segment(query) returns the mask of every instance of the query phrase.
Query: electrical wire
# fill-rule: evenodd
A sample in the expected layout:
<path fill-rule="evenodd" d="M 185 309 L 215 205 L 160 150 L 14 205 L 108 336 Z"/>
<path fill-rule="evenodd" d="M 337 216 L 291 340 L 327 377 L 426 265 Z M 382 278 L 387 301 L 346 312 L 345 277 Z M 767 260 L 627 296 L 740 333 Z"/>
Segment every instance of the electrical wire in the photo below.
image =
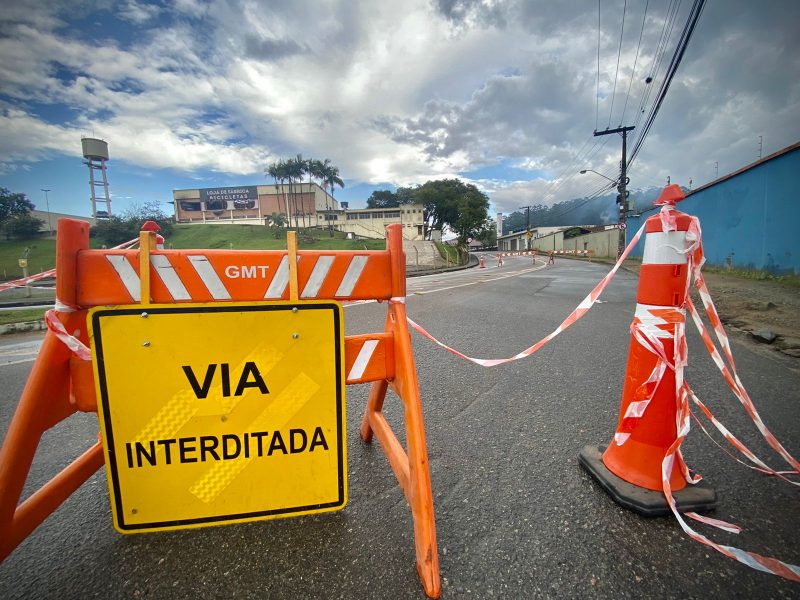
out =
<path fill-rule="evenodd" d="M 661 106 L 684 55 L 701 14 L 705 5 L 705 0 L 695 0 L 668 68 L 656 99 L 636 142 L 627 164 L 628 168 L 632 164 L 639 152 L 649 132 Z"/>
<path fill-rule="evenodd" d="M 621 127 L 625 116 L 627 105 L 630 95 L 632 84 L 634 80 L 642 39 L 645 24 L 649 5 L 649 0 L 647 0 L 644 12 L 635 58 L 629 85 L 619 126 Z"/>
<path fill-rule="evenodd" d="M 618 50 L 618 55 L 615 76 L 612 94 L 612 99 L 608 122 L 607 128 L 609 128 L 611 123 L 615 98 L 621 52 L 622 43 L 623 39 L 624 27 L 627 3 L 627 0 L 625 0 L 623 10 L 620 38 Z"/>
<path fill-rule="evenodd" d="M 597 74 L 596 97 L 596 114 L 595 131 L 597 130 L 599 118 L 599 92 L 600 70 L 600 39 L 601 25 L 600 16 L 601 4 L 600 0 L 598 0 L 598 31 L 597 54 Z"/>
<path fill-rule="evenodd" d="M 655 81 L 668 44 L 681 2 L 680 0 L 671 0 L 670 4 L 667 11 L 658 44 L 651 63 L 648 78 L 651 83 Z M 647 85 L 638 107 L 637 116 L 633 127 L 637 127 L 645 111 L 645 107 L 655 86 L 653 85 Z"/>

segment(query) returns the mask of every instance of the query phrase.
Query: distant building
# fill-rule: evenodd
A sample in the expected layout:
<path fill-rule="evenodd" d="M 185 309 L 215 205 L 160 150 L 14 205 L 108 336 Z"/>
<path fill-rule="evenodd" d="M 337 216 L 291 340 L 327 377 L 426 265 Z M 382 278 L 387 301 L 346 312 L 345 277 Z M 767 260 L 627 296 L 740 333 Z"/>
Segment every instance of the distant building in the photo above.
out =
<path fill-rule="evenodd" d="M 46 236 L 55 236 L 57 229 L 57 223 L 59 219 L 66 218 L 88 222 L 90 226 L 94 226 L 97 222 L 93 218 L 49 211 L 35 210 L 31 210 L 29 214 L 32 217 L 39 219 L 42 223 L 39 228 L 39 234 Z"/>
<path fill-rule="evenodd" d="M 385 227 L 390 224 L 397 223 L 402 224 L 402 239 L 413 240 L 423 240 L 424 236 L 423 206 L 419 204 L 409 204 L 393 208 L 359 209 L 344 209 L 333 211 L 326 211 L 323 215 L 319 215 L 319 225 L 333 225 L 334 229 L 362 238 L 381 239 L 385 237 Z"/>
<path fill-rule="evenodd" d="M 315 183 L 302 183 L 291 187 L 287 185 L 264 185 L 173 190 L 176 223 L 195 223 L 267 225 L 271 223 L 272 215 L 276 213 L 288 218 L 292 226 L 327 227 L 361 238 L 381 239 L 385 238 L 385 226 L 394 223 L 402 224 L 403 239 L 415 240 L 423 239 L 423 205 L 404 205 L 396 208 L 378 209 L 349 209 L 347 202 L 338 202 L 325 190 Z"/>
<path fill-rule="evenodd" d="M 527 230 L 520 231 L 498 236 L 498 251 L 516 251 L 536 248 L 535 239 L 553 235 L 575 227 L 576 226 L 543 226 L 541 227 L 532 227 L 530 236 L 529 238 Z M 554 249 L 562 249 L 560 246 Z M 581 226 L 587 228 L 592 226 Z M 560 239 L 563 240 L 563 234 Z"/>
<path fill-rule="evenodd" d="M 275 213 L 290 217 L 293 226 L 296 220 L 301 225 L 310 221 L 313 225 L 317 224 L 317 216 L 319 212 L 338 209 L 338 202 L 317 184 L 299 183 L 293 186 L 285 185 L 263 185 L 173 190 L 176 222 L 181 223 L 255 224 L 262 225 Z"/>

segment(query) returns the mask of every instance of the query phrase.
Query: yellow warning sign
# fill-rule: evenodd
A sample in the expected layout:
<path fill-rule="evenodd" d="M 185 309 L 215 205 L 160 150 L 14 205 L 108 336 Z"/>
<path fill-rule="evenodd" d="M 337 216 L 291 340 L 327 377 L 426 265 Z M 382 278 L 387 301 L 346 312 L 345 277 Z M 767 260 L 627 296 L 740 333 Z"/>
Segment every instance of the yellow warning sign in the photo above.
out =
<path fill-rule="evenodd" d="M 343 313 L 341 305 L 331 301 L 286 303 L 232 303 L 131 306 L 93 309 L 88 316 L 114 525 L 122 533 L 186 528 L 330 511 L 343 508 L 347 501 Z"/>

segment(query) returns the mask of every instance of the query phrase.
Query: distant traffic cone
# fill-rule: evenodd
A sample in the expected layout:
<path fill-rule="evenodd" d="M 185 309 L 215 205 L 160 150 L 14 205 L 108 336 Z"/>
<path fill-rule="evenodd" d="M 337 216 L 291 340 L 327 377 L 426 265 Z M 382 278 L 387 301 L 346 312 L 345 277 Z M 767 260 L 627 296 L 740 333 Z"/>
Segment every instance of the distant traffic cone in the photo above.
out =
<path fill-rule="evenodd" d="M 649 517 L 671 513 L 663 493 L 662 462 L 669 448 L 676 439 L 678 402 L 675 373 L 668 365 L 675 362 L 676 331 L 685 321 L 684 305 L 686 300 L 688 269 L 686 253 L 680 251 L 688 247 L 687 234 L 691 220 L 688 215 L 672 210 L 647 218 L 645 243 L 637 294 L 637 304 L 634 318 L 619 420 L 614 438 L 604 453 L 600 448 L 587 446 L 579 454 L 580 462 L 619 504 Z M 687 487 L 687 467 L 678 451 L 668 479 L 679 512 L 712 510 L 716 504 L 716 492 L 703 482 Z M 673 205 L 684 197 L 678 186 L 667 186 L 656 204 Z"/>
<path fill-rule="evenodd" d="M 479 268 L 485 268 L 485 261 L 483 256 L 481 256 L 479 260 Z"/>

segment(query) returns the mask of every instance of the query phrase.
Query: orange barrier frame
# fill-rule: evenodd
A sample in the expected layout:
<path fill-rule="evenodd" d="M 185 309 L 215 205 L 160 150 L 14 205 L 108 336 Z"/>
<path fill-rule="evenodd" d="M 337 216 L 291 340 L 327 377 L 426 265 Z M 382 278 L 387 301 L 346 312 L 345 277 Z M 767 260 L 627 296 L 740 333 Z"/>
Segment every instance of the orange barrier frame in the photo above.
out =
<path fill-rule="evenodd" d="M 167 262 L 192 296 L 185 301 L 210 301 L 202 295 L 210 293 L 186 265 L 203 260 L 216 272 L 233 259 L 252 265 L 257 260 L 271 265 L 273 274 L 281 261 L 288 262 L 288 284 L 277 299 L 302 300 L 309 288 L 320 291 L 317 297 L 340 301 L 366 299 L 389 301 L 384 332 L 345 337 L 345 371 L 347 385 L 373 382 L 360 430 L 364 443 L 378 439 L 410 507 L 414 525 L 417 569 L 427 596 L 437 599 L 441 592 L 432 491 L 422 409 L 404 302 L 406 291 L 405 269 L 401 225 L 388 225 L 386 251 L 298 251 L 294 232 L 290 232 L 286 251 L 158 250 L 155 232 L 141 231 L 139 250 L 89 250 L 88 223 L 64 218 L 58 223 L 56 297 L 56 316 L 67 331 L 88 345 L 86 310 L 97 305 L 163 302 L 175 302 L 158 268 Z M 0 451 L 0 563 L 104 463 L 102 441 L 98 442 L 20 504 L 19 500 L 43 432 L 77 412 L 98 412 L 91 362 L 77 357 L 49 327 Z M 390 385 L 403 404 L 407 448 L 402 445 L 381 411 Z M 232 301 L 264 301 L 265 293 L 243 283 L 226 290 Z M 138 291 L 120 284 L 110 264 L 121 263 L 138 279 Z M 323 256 L 334 281 L 313 284 L 317 264 Z M 337 280 L 347 276 L 355 260 L 362 269 L 355 285 L 336 287 Z M 359 354 L 368 341 L 371 353 L 366 365 Z M 358 359 L 360 367 L 351 370 Z M 139 300 L 130 295 L 139 292 Z"/>

